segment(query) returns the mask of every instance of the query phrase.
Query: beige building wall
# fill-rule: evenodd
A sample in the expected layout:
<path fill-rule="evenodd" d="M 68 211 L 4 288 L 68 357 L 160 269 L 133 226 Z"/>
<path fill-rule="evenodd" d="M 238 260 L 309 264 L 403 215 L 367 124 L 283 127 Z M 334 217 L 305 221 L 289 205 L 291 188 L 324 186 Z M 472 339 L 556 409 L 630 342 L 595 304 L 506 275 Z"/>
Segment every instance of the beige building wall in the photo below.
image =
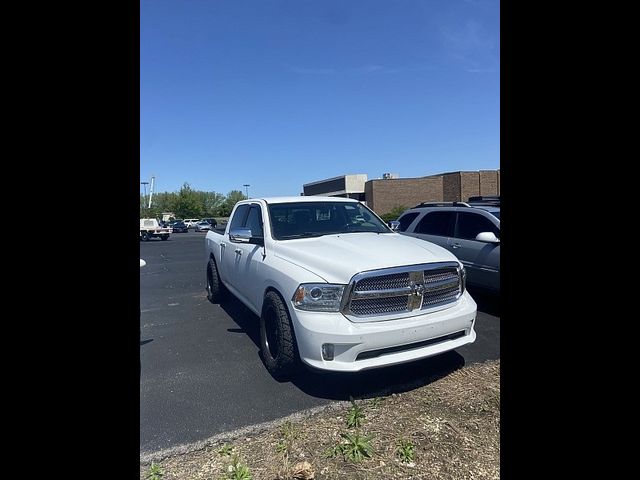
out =
<path fill-rule="evenodd" d="M 480 180 L 480 195 L 486 196 L 499 195 L 498 180 L 498 170 L 482 170 L 479 172 Z"/>
<path fill-rule="evenodd" d="M 450 202 L 457 201 L 461 201 L 460 197 L 461 187 L 461 181 L 460 172 L 455 172 L 442 175 L 443 181 L 443 197 L 440 201 Z"/>
<path fill-rule="evenodd" d="M 476 196 L 480 195 L 480 177 L 479 172 L 460 172 L 461 180 L 461 188 L 460 195 L 461 201 L 465 202 L 472 196 Z"/>
<path fill-rule="evenodd" d="M 443 174 L 443 197 L 441 201 L 451 202 L 456 201 L 468 201 L 469 197 L 482 195 L 487 196 L 500 194 L 500 170 L 482 170 L 478 172 L 455 172 Z"/>
<path fill-rule="evenodd" d="M 442 201 L 442 190 L 443 180 L 441 176 L 432 177 L 374 180 L 369 180 L 365 185 L 365 195 L 367 203 L 374 211 L 380 215 L 387 213 L 397 207 L 403 206 L 409 208 L 414 206 L 422 202 L 437 201 Z"/>
<path fill-rule="evenodd" d="M 349 175 L 345 176 L 345 189 L 347 193 L 363 192 L 365 184 L 367 181 L 367 174 L 355 174 L 353 175 Z"/>

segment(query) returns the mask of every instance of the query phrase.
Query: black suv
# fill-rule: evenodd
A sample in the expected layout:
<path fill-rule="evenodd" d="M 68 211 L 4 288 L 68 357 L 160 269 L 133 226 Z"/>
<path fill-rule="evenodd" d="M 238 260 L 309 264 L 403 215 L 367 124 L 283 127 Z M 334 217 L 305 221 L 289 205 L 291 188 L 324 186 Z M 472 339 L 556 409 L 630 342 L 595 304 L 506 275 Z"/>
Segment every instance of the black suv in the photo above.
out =
<path fill-rule="evenodd" d="M 174 234 L 175 233 L 180 233 L 178 232 L 184 233 L 188 233 L 188 228 L 186 224 L 182 221 L 175 221 L 172 226 Z"/>

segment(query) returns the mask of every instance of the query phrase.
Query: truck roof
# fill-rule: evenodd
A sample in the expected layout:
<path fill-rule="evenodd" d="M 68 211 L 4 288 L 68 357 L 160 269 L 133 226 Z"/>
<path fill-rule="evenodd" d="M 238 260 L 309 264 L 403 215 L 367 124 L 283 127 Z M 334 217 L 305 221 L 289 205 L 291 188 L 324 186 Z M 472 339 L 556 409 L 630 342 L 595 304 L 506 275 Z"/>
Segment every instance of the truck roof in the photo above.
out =
<path fill-rule="evenodd" d="M 357 202 L 358 200 L 354 199 L 338 197 L 322 196 L 285 196 L 281 197 L 276 197 L 254 198 L 242 201 L 242 203 L 247 202 L 258 200 L 262 200 L 269 204 L 276 203 L 283 203 L 306 202 L 324 202 L 328 201 L 347 202 Z"/>

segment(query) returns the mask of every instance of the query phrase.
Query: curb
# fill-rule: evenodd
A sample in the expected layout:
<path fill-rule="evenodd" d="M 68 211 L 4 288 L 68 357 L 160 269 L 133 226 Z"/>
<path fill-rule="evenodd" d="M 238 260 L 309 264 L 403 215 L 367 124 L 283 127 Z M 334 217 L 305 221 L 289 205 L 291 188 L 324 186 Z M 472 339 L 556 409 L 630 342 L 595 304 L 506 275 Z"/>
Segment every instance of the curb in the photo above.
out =
<path fill-rule="evenodd" d="M 328 404 L 300 411 L 278 419 L 244 427 L 231 431 L 219 433 L 204 440 L 188 444 L 185 444 L 154 452 L 140 454 L 140 465 L 146 465 L 155 462 L 159 462 L 169 457 L 191 453 L 219 443 L 229 442 L 239 438 L 257 434 L 290 421 L 300 421 L 322 412 L 329 410 L 339 410 L 349 406 L 351 402 L 345 401 L 337 401 Z"/>

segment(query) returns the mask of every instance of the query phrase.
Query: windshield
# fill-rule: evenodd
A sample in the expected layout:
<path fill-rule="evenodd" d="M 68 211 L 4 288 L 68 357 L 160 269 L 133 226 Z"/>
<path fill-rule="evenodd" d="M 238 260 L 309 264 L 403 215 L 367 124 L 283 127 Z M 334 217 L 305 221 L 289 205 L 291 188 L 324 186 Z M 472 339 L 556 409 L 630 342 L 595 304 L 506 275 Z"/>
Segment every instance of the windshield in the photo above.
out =
<path fill-rule="evenodd" d="M 299 238 L 315 237 L 332 234 L 368 232 L 381 233 L 394 233 L 374 215 L 372 211 L 362 204 L 357 202 L 329 202 L 305 202 L 270 204 L 268 208 L 271 220 L 273 238 L 277 240 L 283 240 Z"/>

